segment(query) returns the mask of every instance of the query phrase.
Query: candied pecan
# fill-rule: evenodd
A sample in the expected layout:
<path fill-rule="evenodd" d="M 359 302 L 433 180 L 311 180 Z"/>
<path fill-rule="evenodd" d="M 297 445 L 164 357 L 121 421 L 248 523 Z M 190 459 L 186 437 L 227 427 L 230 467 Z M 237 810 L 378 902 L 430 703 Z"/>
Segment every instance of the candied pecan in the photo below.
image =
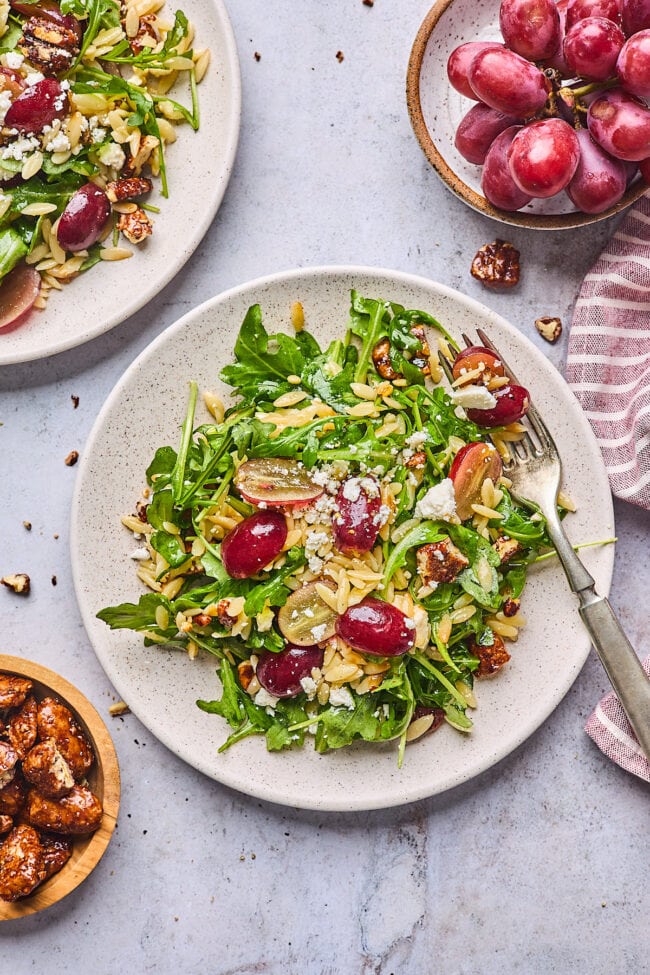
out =
<path fill-rule="evenodd" d="M 11 714 L 7 722 L 7 737 L 22 761 L 35 743 L 37 736 L 37 702 L 33 695 L 29 695 L 21 707 Z"/>
<path fill-rule="evenodd" d="M 148 504 L 141 502 L 136 502 L 136 515 L 138 519 L 142 522 L 146 524 L 148 521 L 147 514 Z"/>
<path fill-rule="evenodd" d="M 97 829 L 101 822 L 103 810 L 100 800 L 86 786 L 76 785 L 67 795 L 58 800 L 47 798 L 39 794 L 36 789 L 29 789 L 25 808 L 27 820 L 34 826 L 51 832 L 69 835 L 82 835 L 93 832 Z"/>
<path fill-rule="evenodd" d="M 430 369 L 429 358 L 431 353 L 424 326 L 420 324 L 416 324 L 411 327 L 410 332 L 420 343 L 421 349 L 412 356 L 411 363 L 419 369 L 426 376 L 430 375 Z"/>
<path fill-rule="evenodd" d="M 11 744 L 0 740 L 0 787 L 4 787 L 12 781 L 14 777 L 16 769 L 16 764 L 19 759 L 18 754 Z"/>
<path fill-rule="evenodd" d="M 20 812 L 24 805 L 26 792 L 23 778 L 20 772 L 17 772 L 11 782 L 0 789 L 0 813 L 14 817 Z"/>
<path fill-rule="evenodd" d="M 140 17 L 138 31 L 134 37 L 128 39 L 132 52 L 136 55 L 140 54 L 146 47 L 151 47 L 151 43 L 147 43 L 150 39 L 156 43 L 161 39 L 156 27 L 156 14 L 148 14 Z"/>
<path fill-rule="evenodd" d="M 485 678 L 490 677 L 497 673 L 511 658 L 502 640 L 497 634 L 493 634 L 493 644 L 490 646 L 483 646 L 473 639 L 470 644 L 470 652 L 479 659 L 479 665 L 475 675 L 478 678 Z"/>
<path fill-rule="evenodd" d="M 535 326 L 540 335 L 547 341 L 552 344 L 556 342 L 560 337 L 562 333 L 562 323 L 559 317 L 542 317 L 535 320 Z"/>
<path fill-rule="evenodd" d="M 417 451 L 407 460 L 405 465 L 407 469 L 421 468 L 425 466 L 427 458 L 425 452 L 421 451 Z"/>
<path fill-rule="evenodd" d="M 158 138 L 151 136 L 145 136 L 140 142 L 138 150 L 136 154 L 128 157 L 122 172 L 130 177 L 139 175 L 143 167 L 148 161 L 153 152 L 160 144 Z"/>
<path fill-rule="evenodd" d="M 254 670 L 249 660 L 239 662 L 237 669 L 240 685 L 246 691 L 254 676 Z"/>
<path fill-rule="evenodd" d="M 373 350 L 372 357 L 375 368 L 381 377 L 384 379 L 390 380 L 398 378 L 400 374 L 394 370 L 390 358 L 390 342 L 388 338 L 383 338 L 376 343 Z"/>
<path fill-rule="evenodd" d="M 139 244 L 153 233 L 153 227 L 151 221 L 144 210 L 138 207 L 135 211 L 121 214 L 117 223 L 117 227 L 132 244 Z"/>
<path fill-rule="evenodd" d="M 503 565 L 507 563 L 524 549 L 518 541 L 501 535 L 493 544 L 493 548 L 500 558 L 500 564 Z"/>
<path fill-rule="evenodd" d="M 4 814 L 0 814 L 0 835 L 9 832 L 13 825 L 13 819 L 11 816 Z"/>
<path fill-rule="evenodd" d="M 69 765 L 57 747 L 56 742 L 51 737 L 41 741 L 33 747 L 22 763 L 22 770 L 26 780 L 38 790 L 43 796 L 51 798 L 60 798 L 69 793 L 74 785 L 74 779 Z"/>
<path fill-rule="evenodd" d="M 192 619 L 192 624 L 201 627 L 205 627 L 211 625 L 213 621 L 211 616 L 205 613 L 201 613 L 193 616 Z"/>
<path fill-rule="evenodd" d="M 45 17 L 33 16 L 25 23 L 23 29 L 23 37 L 19 43 L 19 48 L 28 60 L 45 74 L 53 76 L 65 71 L 70 67 L 80 50 L 78 31 L 70 24 L 55 22 Z"/>
<path fill-rule="evenodd" d="M 0 674 L 0 710 L 17 707 L 22 705 L 32 689 L 32 681 L 28 679 L 6 674 Z"/>
<path fill-rule="evenodd" d="M 448 537 L 438 542 L 425 544 L 417 550 L 417 569 L 425 587 L 433 583 L 453 582 L 460 572 L 469 565 L 469 561 Z"/>
<path fill-rule="evenodd" d="M 105 192 L 109 200 L 113 203 L 133 200 L 152 191 L 153 185 L 151 178 L 133 176 L 116 180 L 107 184 Z"/>
<path fill-rule="evenodd" d="M 0 580 L 1 583 L 8 588 L 12 589 L 16 593 L 22 595 L 28 595 L 30 591 L 31 583 L 29 575 L 22 573 L 15 573 L 2 577 Z"/>
<path fill-rule="evenodd" d="M 44 858 L 44 880 L 48 879 L 60 870 L 69 859 L 72 853 L 72 842 L 69 837 L 61 835 L 52 835 L 45 833 L 41 833 L 40 835 Z"/>
<path fill-rule="evenodd" d="M 509 598 L 504 601 L 502 609 L 504 616 L 508 617 L 512 617 L 516 615 L 519 610 L 520 606 L 520 600 L 512 598 Z"/>
<path fill-rule="evenodd" d="M 94 762 L 94 753 L 91 745 L 71 711 L 59 701 L 53 698 L 47 697 L 41 701 L 38 707 L 38 730 L 40 739 L 53 738 L 57 747 L 69 766 L 75 779 L 82 778 Z"/>
<path fill-rule="evenodd" d="M 44 859 L 42 845 L 37 831 L 28 825 L 20 825 L 13 828 L 0 847 L 0 899 L 11 902 L 30 894 L 44 878 Z"/>
<path fill-rule="evenodd" d="M 519 252 L 511 243 L 498 239 L 492 243 L 487 244 L 480 248 L 473 259 L 471 267 L 471 274 L 485 286 L 497 290 L 511 288 L 518 284 L 520 276 Z"/>
<path fill-rule="evenodd" d="M 236 620 L 236 617 L 231 616 L 228 611 L 230 603 L 228 599 L 222 599 L 217 605 L 217 617 L 220 623 L 224 628 L 229 629 L 233 626 Z"/>

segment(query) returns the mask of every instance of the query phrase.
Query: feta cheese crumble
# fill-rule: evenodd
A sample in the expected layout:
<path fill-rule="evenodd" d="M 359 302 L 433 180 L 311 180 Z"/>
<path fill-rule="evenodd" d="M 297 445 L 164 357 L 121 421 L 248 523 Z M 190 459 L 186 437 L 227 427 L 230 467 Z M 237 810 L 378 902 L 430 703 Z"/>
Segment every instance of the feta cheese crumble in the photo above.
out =
<path fill-rule="evenodd" d="M 347 687 L 339 687 L 341 688 L 332 687 L 329 696 L 329 702 L 332 707 L 340 707 L 353 710 L 355 706 L 353 697 L 350 691 Z"/>
<path fill-rule="evenodd" d="M 456 502 L 453 484 L 450 478 L 446 478 L 438 484 L 431 487 L 417 504 L 415 512 L 417 518 L 450 521 L 456 517 Z"/>
<path fill-rule="evenodd" d="M 461 389 L 455 390 L 451 395 L 452 400 L 457 406 L 461 406 L 465 409 L 491 409 L 496 405 L 497 401 L 493 394 L 484 386 L 474 385 L 469 385 Z"/>

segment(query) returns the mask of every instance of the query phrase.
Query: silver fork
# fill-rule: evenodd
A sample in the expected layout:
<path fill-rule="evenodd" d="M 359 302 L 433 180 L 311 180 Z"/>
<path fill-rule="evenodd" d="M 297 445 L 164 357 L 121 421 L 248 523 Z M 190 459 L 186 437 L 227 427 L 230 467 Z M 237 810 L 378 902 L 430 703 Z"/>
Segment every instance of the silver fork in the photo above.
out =
<path fill-rule="evenodd" d="M 646 756 L 650 759 L 650 683 L 608 600 L 595 591 L 595 581 L 578 557 L 566 535 L 557 511 L 557 497 L 561 482 L 562 466 L 558 449 L 538 411 L 531 402 L 526 417 L 539 443 L 527 432 L 511 451 L 511 460 L 504 464 L 504 471 L 513 484 L 512 494 L 522 503 L 534 502 L 546 518 L 548 531 L 571 588 L 579 599 L 579 612 L 602 664 Z M 498 355 L 513 383 L 521 385 L 503 356 L 482 329 L 476 329 L 482 345 Z M 448 378 L 452 379 L 449 361 L 441 353 L 440 360 Z M 476 344 L 463 334 L 467 346 Z"/>

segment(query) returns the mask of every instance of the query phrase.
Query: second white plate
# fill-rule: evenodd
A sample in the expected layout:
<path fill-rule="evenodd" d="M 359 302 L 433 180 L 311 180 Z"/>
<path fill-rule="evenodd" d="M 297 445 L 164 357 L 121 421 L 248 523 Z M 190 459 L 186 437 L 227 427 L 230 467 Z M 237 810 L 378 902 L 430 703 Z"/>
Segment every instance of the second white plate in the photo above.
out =
<path fill-rule="evenodd" d="M 387 298 L 431 313 L 456 335 L 482 326 L 508 356 L 517 375 L 525 383 L 561 447 L 568 490 L 579 508 L 566 522 L 573 542 L 598 540 L 613 535 L 613 512 L 608 482 L 592 431 L 563 379 L 537 349 L 501 317 L 463 295 L 431 281 L 397 272 L 362 268 L 319 268 L 293 271 L 245 284 L 202 305 L 159 336 L 128 369 L 102 409 L 82 456 L 73 506 L 72 561 L 77 595 L 89 637 L 111 682 L 152 734 L 193 767 L 227 785 L 260 798 L 299 807 L 335 810 L 382 808 L 418 800 L 465 782 L 506 756 L 538 728 L 562 699 L 579 673 L 590 647 L 560 566 L 551 560 L 532 570 L 522 606 L 528 622 L 512 652 L 511 664 L 495 681 L 480 682 L 474 731 L 467 737 L 447 727 L 407 748 L 404 766 L 398 770 L 395 743 L 381 747 L 363 744 L 325 755 L 316 754 L 310 746 L 286 753 L 267 753 L 263 739 L 247 739 L 221 755 L 216 751 L 227 735 L 226 723 L 197 709 L 194 701 L 218 696 L 215 660 L 205 657 L 192 661 L 179 652 L 144 647 L 141 637 L 129 631 L 112 631 L 95 617 L 101 607 L 138 599 L 142 589 L 129 556 L 133 538 L 120 524 L 120 515 L 131 512 L 144 484 L 144 472 L 158 446 L 177 444 L 191 378 L 202 388 L 228 393 L 217 379 L 221 367 L 230 361 L 235 337 L 249 305 L 260 302 L 268 331 L 290 329 L 290 307 L 298 299 L 304 304 L 307 326 L 322 344 L 345 333 L 352 287 L 365 296 Z M 612 546 L 586 550 L 585 561 L 603 595 L 609 590 L 614 555 Z"/>

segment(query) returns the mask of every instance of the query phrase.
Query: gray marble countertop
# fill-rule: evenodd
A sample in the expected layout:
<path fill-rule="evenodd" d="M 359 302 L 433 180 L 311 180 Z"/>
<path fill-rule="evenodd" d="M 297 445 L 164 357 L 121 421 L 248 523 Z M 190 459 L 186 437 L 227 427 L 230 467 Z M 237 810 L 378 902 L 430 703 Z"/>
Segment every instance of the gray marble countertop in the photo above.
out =
<path fill-rule="evenodd" d="M 67 540 L 75 469 L 63 463 L 70 449 L 82 450 L 100 405 L 127 366 L 154 337 L 197 303 L 239 282 L 294 266 L 349 263 L 389 267 L 425 275 L 477 298 L 510 319 L 561 368 L 567 339 L 550 348 L 532 327 L 538 315 L 559 315 L 567 327 L 581 279 L 614 229 L 611 220 L 576 232 L 548 233 L 506 229 L 473 212 L 448 193 L 426 161 L 412 133 L 405 106 L 405 74 L 411 43 L 429 5 L 427 0 L 321 2 L 240 0 L 229 7 L 241 58 L 243 104 L 241 139 L 233 176 L 220 212 L 198 251 L 174 280 L 139 314 L 87 345 L 48 360 L 0 369 L 0 448 L 3 458 L 0 572 L 26 571 L 34 588 L 27 600 L 1 591 L 2 652 L 35 658 L 77 684 L 109 722 L 121 764 L 122 798 L 117 831 L 103 859 L 88 880 L 62 902 L 39 915 L 0 924 L 0 968 L 3 973 L 117 971 L 222 975 L 368 975 L 588 973 L 594 975 L 647 970 L 650 947 L 647 926 L 648 787 L 607 760 L 582 731 L 587 716 L 609 685 L 593 655 L 554 714 L 518 751 L 472 782 L 410 807 L 373 813 L 321 814 L 266 804 L 231 791 L 193 771 L 157 742 L 133 715 L 110 720 L 107 709 L 115 697 L 85 635 L 73 590 Z M 617 503 L 617 549 L 612 600 L 633 643 L 645 652 L 650 574 L 650 513 Z M 477 247 L 501 234 L 522 251 L 523 279 L 517 291 L 502 295 L 485 292 L 468 274 Z"/>

